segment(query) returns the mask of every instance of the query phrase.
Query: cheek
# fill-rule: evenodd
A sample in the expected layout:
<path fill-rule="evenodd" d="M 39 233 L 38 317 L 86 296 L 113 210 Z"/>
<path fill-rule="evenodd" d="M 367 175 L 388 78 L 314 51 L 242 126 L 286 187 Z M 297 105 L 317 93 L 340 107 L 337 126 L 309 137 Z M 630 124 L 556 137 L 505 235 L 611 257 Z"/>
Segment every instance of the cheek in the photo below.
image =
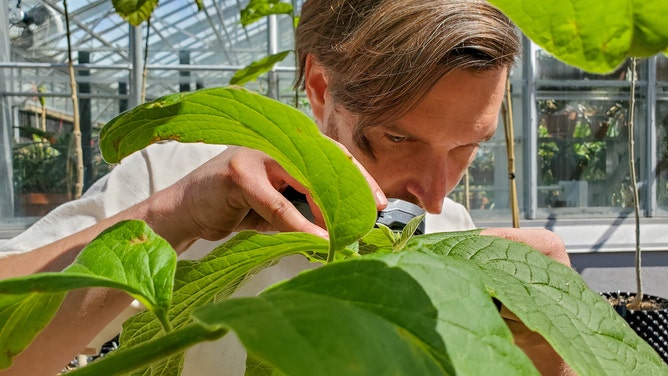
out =
<path fill-rule="evenodd" d="M 466 171 L 475 158 L 477 153 L 477 147 L 475 150 L 464 153 L 456 153 L 449 158 L 448 165 L 448 185 L 452 185 L 453 188 L 460 182 Z"/>
<path fill-rule="evenodd" d="M 381 158 L 371 159 L 364 154 L 359 152 L 355 154 L 356 159 L 362 164 L 367 171 L 379 185 L 383 191 L 387 193 L 396 191 L 398 187 L 402 185 L 401 182 L 405 180 L 408 176 L 409 167 L 410 163 L 405 163 L 401 158 Z"/>

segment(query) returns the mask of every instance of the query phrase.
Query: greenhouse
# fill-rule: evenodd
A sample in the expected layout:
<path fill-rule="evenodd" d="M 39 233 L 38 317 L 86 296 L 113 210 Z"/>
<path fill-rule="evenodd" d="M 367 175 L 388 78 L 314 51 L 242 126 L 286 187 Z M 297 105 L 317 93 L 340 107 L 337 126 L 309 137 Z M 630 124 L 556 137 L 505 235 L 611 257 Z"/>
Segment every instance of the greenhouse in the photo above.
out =
<path fill-rule="evenodd" d="M 668 299 L 668 53 L 668 35 L 656 35 L 665 45 L 648 55 L 627 58 L 604 73 L 576 66 L 550 50 L 551 46 L 536 40 L 505 1 L 490 1 L 518 25 L 518 54 L 495 98 L 496 131 L 472 143 L 460 175 L 450 172 L 461 145 L 447 153 L 448 162 L 431 162 L 418 144 L 434 155 L 443 155 L 424 133 L 403 131 L 407 122 L 390 117 L 398 112 L 420 124 L 464 115 L 464 109 L 435 114 L 435 108 L 415 107 L 442 89 L 441 82 L 467 69 L 450 70 L 403 113 L 394 110 L 404 103 L 376 101 L 389 112 L 363 109 L 365 98 L 375 102 L 373 74 L 393 74 L 395 57 L 385 67 L 374 65 L 376 57 L 391 50 L 397 55 L 414 53 L 398 38 L 390 48 L 376 30 L 397 26 L 379 16 L 366 32 L 374 38 L 368 45 L 355 45 L 357 28 L 329 50 L 339 54 L 347 48 L 368 49 L 368 60 L 332 73 L 312 56 L 301 62 L 295 48 L 304 3 L 321 1 L 328 10 L 341 12 L 335 27 L 382 12 L 371 5 L 345 11 L 348 1 L 308 0 L 241 0 L 122 2 L 103 0 L 8 0 L 0 9 L 0 251 L 10 256 L 49 244 L 38 239 L 21 240 L 43 234 L 50 241 L 106 223 L 127 208 L 140 207 L 150 195 L 171 191 L 168 187 L 218 153 L 191 145 L 203 142 L 247 146 L 251 137 L 265 137 L 257 147 L 281 165 L 281 174 L 262 169 L 281 194 L 288 185 L 302 193 L 315 189 L 295 207 L 332 202 L 363 212 L 365 205 L 345 202 L 359 193 L 353 188 L 334 190 L 335 180 L 310 184 L 319 175 L 349 176 L 295 151 L 274 156 L 283 147 L 301 147 L 302 119 L 309 118 L 328 131 L 349 115 L 369 126 L 363 135 L 351 130 L 333 132 L 380 184 L 410 202 L 396 210 L 432 211 L 428 200 L 441 191 L 448 196 L 443 211 L 456 210 L 431 223 L 460 215 L 471 218 L 475 228 L 545 229 L 562 240 L 569 264 L 593 293 L 635 293 L 638 287 L 637 263 L 642 263 L 643 293 Z M 172 240 L 180 233 L 142 218 L 179 253 L 189 246 L 221 239 L 240 230 L 275 229 L 272 213 L 263 213 L 248 194 L 242 199 L 246 217 L 239 217 L 232 231 L 219 229 L 180 243 Z M 364 254 L 364 231 L 334 254 L 335 243 L 347 237 L 335 232 L 335 224 L 346 225 L 339 212 L 323 210 L 313 221 L 327 225 L 329 243 L 300 251 L 310 259 L 345 260 L 349 252 Z M 264 355 L 279 350 L 253 348 L 245 342 L 244 331 L 227 322 L 221 326 L 236 332 L 250 353 L 245 366 L 263 367 L 284 374 L 302 374 L 300 368 Z M 556 351 L 578 374 L 589 369 L 579 367 L 578 358 L 545 336 Z M 260 115 L 243 115 L 245 106 L 263 114 L 270 129 L 243 123 Z M 163 196 L 176 201 L 196 201 L 201 190 L 191 185 L 182 196 Z M 668 363 L 668 338 L 647 340 Z M 226 120 L 250 130 L 234 130 L 242 140 L 227 140 Z M 294 136 L 278 124 L 284 110 L 298 131 Z M 303 141 L 312 154 L 329 155 L 319 141 Z M 351 87 L 369 97 L 337 103 Z M 121 160 L 145 153 L 138 166 L 124 169 Z M 468 99 L 466 85 L 443 90 L 457 104 L 456 90 Z M 414 176 L 427 165 L 442 169 L 421 180 Z M 392 147 L 371 138 L 384 129 Z M 203 103 L 207 95 L 239 105 Z M 255 182 L 239 171 L 234 180 L 240 185 Z M 412 149 L 400 155 L 392 148 L 407 141 Z M 151 155 L 151 151 L 162 145 L 186 144 Z M 395 234 L 393 249 L 412 242 Z M 668 11 L 658 0 L 644 10 Z M 388 15 L 395 10 L 391 0 L 380 1 Z M 495 302 L 513 307 L 488 287 Z M 431 213 L 426 216 L 427 234 L 441 228 L 429 223 Z M 153 301 L 132 295 L 153 312 Z M 495 70 L 477 67 L 476 74 L 485 77 Z M 303 15 L 325 19 L 327 10 Z M 364 215 L 349 214 L 354 228 Z M 445 226 L 448 231 L 468 230 L 470 226 Z M 305 21 L 311 32 L 329 33 Z M 369 119 L 389 120 L 387 124 L 366 124 Z M 412 78 L 412 63 L 406 63 L 404 74 Z M 361 82 L 338 82 L 339 74 Z M 297 231 L 292 224 L 284 224 L 280 231 Z M 221 290 L 229 295 L 239 280 Z M 459 366 L 453 354 L 452 370 L 467 370 Z M 117 148 L 118 156 L 109 157 L 107 148 Z M 549 374 L 528 354 L 541 374 Z M 0 279 L 0 301 L 7 294 Z M 198 374 L 188 367 L 187 355 L 184 374 Z M 394 88 L 385 87 L 382 95 L 393 95 Z M 421 15 L 419 5 L 405 10 Z M 41 271 L 56 271 L 45 261 Z M 323 96 L 313 94 L 320 86 L 325 85 Z M 668 334 L 667 313 L 661 328 Z M 165 332 L 170 327 L 156 314 Z M 304 232 L 317 231 L 300 222 Z M 430 43 L 436 32 L 418 43 Z M 312 374 L 344 374 L 324 370 Z M 0 330 L 0 339 L 14 335 Z M 451 141 L 438 137 L 440 147 Z M 426 191 L 439 181 L 444 186 Z M 523 237 L 501 236 L 522 242 Z M 355 72 L 362 67 L 377 72 Z M 468 54 L 468 45 L 456 54 Z M 209 202 L 212 211 L 220 205 Z"/>

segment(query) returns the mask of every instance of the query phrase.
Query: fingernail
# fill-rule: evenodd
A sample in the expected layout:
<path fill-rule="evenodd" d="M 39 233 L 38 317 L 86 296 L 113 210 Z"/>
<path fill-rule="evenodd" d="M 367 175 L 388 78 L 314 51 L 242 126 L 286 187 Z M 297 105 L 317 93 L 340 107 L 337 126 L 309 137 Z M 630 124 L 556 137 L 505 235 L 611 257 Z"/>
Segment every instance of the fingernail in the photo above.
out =
<path fill-rule="evenodd" d="M 329 239 L 329 234 L 325 229 L 319 228 L 320 229 L 316 231 L 318 232 L 316 235 L 323 238 L 328 239 Z"/>
<path fill-rule="evenodd" d="M 377 206 L 382 207 L 386 206 L 388 202 L 386 197 L 382 191 L 381 190 L 377 190 L 376 192 L 375 190 L 375 198 L 377 205 Z"/>

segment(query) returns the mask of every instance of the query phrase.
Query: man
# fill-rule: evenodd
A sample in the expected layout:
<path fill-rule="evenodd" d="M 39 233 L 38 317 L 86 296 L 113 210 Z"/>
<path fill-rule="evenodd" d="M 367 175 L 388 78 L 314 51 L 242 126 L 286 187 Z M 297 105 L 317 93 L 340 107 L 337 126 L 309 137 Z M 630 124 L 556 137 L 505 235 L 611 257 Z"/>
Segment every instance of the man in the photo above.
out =
<path fill-rule="evenodd" d="M 519 52 L 519 39 L 509 19 L 485 2 L 476 0 L 306 0 L 295 39 L 299 65 L 298 81 L 308 96 L 316 121 L 323 133 L 339 142 L 358 162 L 376 198 L 379 210 L 387 204 L 386 197 L 400 198 L 418 204 L 430 213 L 427 219 L 427 231 L 447 231 L 473 228 L 472 221 L 464 209 L 446 198 L 473 159 L 479 145 L 494 135 L 508 72 Z M 17 253 L 5 259 L 1 277 L 62 269 L 98 232 L 123 219 L 143 219 L 179 252 L 196 258 L 200 239 L 216 241 L 242 229 L 292 231 L 303 231 L 326 236 L 321 224 L 309 222 L 280 192 L 288 185 L 304 191 L 277 163 L 258 151 L 237 147 L 164 143 L 130 156 L 81 199 L 60 208 L 3 248 Z M 70 293 L 57 317 L 28 350 L 17 358 L 11 373 L 52 374 L 87 344 L 131 302 L 122 292 L 96 289 Z M 187 353 L 184 375 L 237 375 L 243 372 L 244 358 L 227 336 L 218 344 L 197 346 Z M 541 339 L 516 322 L 509 321 L 518 341 L 544 373 L 561 372 L 561 361 Z M 485 233 L 524 241 L 562 262 L 569 263 L 562 243 L 552 234 L 542 230 L 490 229 Z M 309 266 L 301 259 L 289 258 L 256 276 L 239 294 L 253 294 L 274 282 L 288 277 Z M 30 241 L 35 233 L 54 243 L 45 246 L 46 240 Z"/>

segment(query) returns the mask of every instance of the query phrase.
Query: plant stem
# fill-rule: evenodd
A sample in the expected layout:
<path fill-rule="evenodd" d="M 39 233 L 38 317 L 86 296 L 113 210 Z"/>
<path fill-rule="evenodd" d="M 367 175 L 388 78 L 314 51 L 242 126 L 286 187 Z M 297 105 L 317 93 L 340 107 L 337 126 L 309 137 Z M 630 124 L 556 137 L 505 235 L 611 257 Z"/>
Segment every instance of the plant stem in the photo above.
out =
<path fill-rule="evenodd" d="M 139 104 L 145 103 L 146 92 L 148 65 L 148 55 L 149 41 L 151 21 L 150 15 L 147 20 L 147 24 L 146 39 L 144 49 L 144 57 L 143 55 L 144 60 L 142 76 L 142 86 L 140 102 Z"/>
<path fill-rule="evenodd" d="M 463 177 L 464 181 L 464 199 L 465 207 L 468 212 L 470 212 L 471 208 L 470 207 L 471 202 L 470 193 L 470 172 L 469 174 L 470 167 L 466 169 L 466 170 Z"/>
<path fill-rule="evenodd" d="M 218 339 L 228 332 L 224 329 L 209 329 L 202 325 L 193 324 L 181 329 L 177 330 L 163 336 L 126 349 L 122 348 L 111 353 L 98 361 L 91 363 L 68 374 L 79 376 L 90 375 L 124 375 L 132 371 L 148 366 L 152 363 L 179 353 L 191 346 L 201 342 Z"/>
<path fill-rule="evenodd" d="M 505 103 L 502 106 L 503 117 L 508 161 L 508 173 L 510 188 L 510 202 L 512 214 L 512 222 L 514 228 L 519 228 L 519 212 L 515 174 L 515 162 L 514 139 L 513 119 L 512 110 L 512 101 L 510 81 L 508 77 L 506 81 Z"/>
<path fill-rule="evenodd" d="M 296 14 L 295 10 L 298 9 L 296 0 L 292 0 L 291 5 L 292 3 L 292 10 L 290 14 L 291 19 L 291 23 L 293 34 L 293 39 L 297 38 L 296 37 L 296 29 L 297 25 L 296 18 Z M 295 85 L 294 90 L 294 107 L 298 109 L 300 108 L 299 99 L 299 89 L 297 85 Z M 298 66 L 298 60 L 296 51 L 293 52 L 294 58 L 294 62 L 295 66 Z"/>
<path fill-rule="evenodd" d="M 636 68 L 637 62 L 637 58 L 631 58 L 631 79 L 630 102 L 628 129 L 628 139 L 629 159 L 630 175 L 635 217 L 635 257 L 636 289 L 636 294 L 629 306 L 630 309 L 639 309 L 643 298 L 641 270 L 641 259 L 639 211 L 639 198 L 636 179 L 634 144 L 634 126 L 635 104 L 635 90 L 637 79 L 637 72 Z"/>
<path fill-rule="evenodd" d="M 77 87 L 73 65 L 71 38 L 71 34 L 68 9 L 66 0 L 64 0 L 63 3 L 65 16 L 68 58 L 68 66 L 71 91 L 71 95 L 73 106 L 73 128 L 72 132 L 75 146 L 74 155 L 76 162 L 76 177 L 74 199 L 81 197 L 83 190 L 83 177 L 84 173 L 82 145 L 82 138 L 80 124 L 80 118 L 77 93 Z"/>

